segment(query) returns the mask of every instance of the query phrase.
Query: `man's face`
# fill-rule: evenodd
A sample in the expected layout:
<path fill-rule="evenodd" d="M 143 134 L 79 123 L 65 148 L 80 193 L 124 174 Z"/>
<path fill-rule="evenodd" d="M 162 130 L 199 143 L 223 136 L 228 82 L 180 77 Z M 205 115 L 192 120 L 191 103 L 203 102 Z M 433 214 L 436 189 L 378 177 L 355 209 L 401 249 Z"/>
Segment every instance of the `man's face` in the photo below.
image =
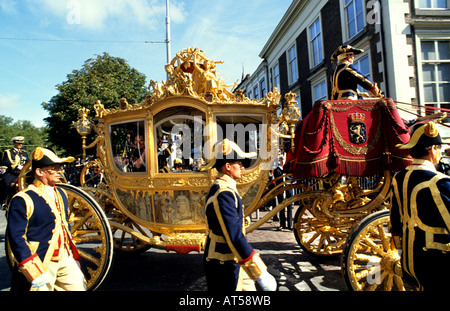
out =
<path fill-rule="evenodd" d="M 61 174 L 63 170 L 63 169 L 60 164 L 55 164 L 55 165 L 43 167 L 44 168 L 37 168 L 36 171 L 36 176 L 37 174 L 39 180 L 45 185 L 54 187 L 56 183 L 60 182 Z"/>
<path fill-rule="evenodd" d="M 240 161 L 235 161 L 237 162 L 226 163 L 225 166 L 226 170 L 226 174 L 228 175 L 235 180 L 239 179 L 241 178 L 241 174 L 243 167 L 242 162 Z"/>
<path fill-rule="evenodd" d="M 441 147 L 442 149 L 441 145 L 435 145 L 430 149 L 431 153 L 430 151 L 431 159 L 431 161 L 433 165 L 437 165 L 439 162 L 442 156 Z"/>
<path fill-rule="evenodd" d="M 14 142 L 13 145 L 15 148 L 20 149 L 22 148 L 23 144 L 24 143 L 18 142 Z"/>
<path fill-rule="evenodd" d="M 348 53 L 350 54 L 347 54 L 346 60 L 352 64 L 353 64 L 355 59 L 355 55 L 352 53 Z"/>
<path fill-rule="evenodd" d="M 136 148 L 138 148 L 140 150 L 144 149 L 144 145 L 145 141 L 143 136 L 139 135 L 140 136 L 136 136 L 134 143 Z"/>

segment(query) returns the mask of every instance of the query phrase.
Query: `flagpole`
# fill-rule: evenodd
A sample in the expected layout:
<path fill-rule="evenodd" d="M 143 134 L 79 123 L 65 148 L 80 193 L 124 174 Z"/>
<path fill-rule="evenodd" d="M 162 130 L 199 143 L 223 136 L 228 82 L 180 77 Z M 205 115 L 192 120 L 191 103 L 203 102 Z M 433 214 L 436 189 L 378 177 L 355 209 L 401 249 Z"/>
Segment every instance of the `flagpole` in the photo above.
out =
<path fill-rule="evenodd" d="M 171 48 L 170 46 L 171 42 L 170 33 L 170 19 L 169 4 L 169 0 L 166 0 L 166 41 L 167 59 L 167 63 L 170 63 L 171 59 L 170 56 L 171 52 Z"/>

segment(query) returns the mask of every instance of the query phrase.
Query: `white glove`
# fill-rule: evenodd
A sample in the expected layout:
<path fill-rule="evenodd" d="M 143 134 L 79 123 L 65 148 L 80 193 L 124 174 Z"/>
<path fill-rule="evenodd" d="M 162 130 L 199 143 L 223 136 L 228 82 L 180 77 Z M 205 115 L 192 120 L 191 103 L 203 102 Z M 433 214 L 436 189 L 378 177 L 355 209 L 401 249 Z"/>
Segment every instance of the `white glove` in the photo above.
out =
<path fill-rule="evenodd" d="M 264 272 L 257 278 L 255 280 L 259 285 L 262 289 L 264 291 L 276 291 L 277 287 L 277 283 L 274 277 L 266 270 L 265 272 Z"/>
<path fill-rule="evenodd" d="M 31 286 L 37 288 L 43 286 L 51 281 L 50 280 L 50 279 L 47 273 L 48 272 L 45 272 L 31 282 Z"/>

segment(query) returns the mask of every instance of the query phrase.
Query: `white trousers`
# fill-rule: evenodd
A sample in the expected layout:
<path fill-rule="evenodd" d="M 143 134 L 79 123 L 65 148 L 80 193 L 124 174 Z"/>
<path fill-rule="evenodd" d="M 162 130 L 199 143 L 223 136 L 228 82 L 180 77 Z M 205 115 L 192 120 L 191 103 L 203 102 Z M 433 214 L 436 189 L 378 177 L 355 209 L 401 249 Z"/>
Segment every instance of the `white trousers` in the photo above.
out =
<path fill-rule="evenodd" d="M 51 261 L 47 270 L 48 275 L 51 281 L 45 285 L 38 288 L 32 288 L 32 290 L 41 291 L 85 291 L 87 288 L 85 279 L 83 274 L 76 261 L 73 257 L 68 254 L 67 250 L 65 250 L 63 256 L 60 261 Z"/>

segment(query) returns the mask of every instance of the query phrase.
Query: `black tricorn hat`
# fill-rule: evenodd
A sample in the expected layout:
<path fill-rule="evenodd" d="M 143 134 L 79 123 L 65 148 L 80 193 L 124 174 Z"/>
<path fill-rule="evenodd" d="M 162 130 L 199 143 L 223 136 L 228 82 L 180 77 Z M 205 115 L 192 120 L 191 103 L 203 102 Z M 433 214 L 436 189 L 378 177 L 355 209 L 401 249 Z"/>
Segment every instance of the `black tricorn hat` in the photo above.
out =
<path fill-rule="evenodd" d="M 413 126 L 412 130 L 412 134 L 410 140 L 405 144 L 397 144 L 396 147 L 400 149 L 425 148 L 430 147 L 436 145 L 440 145 L 450 143 L 446 140 L 442 140 L 435 122 L 429 122 L 425 124 L 417 124 Z"/>
<path fill-rule="evenodd" d="M 257 154 L 256 152 L 251 152 L 247 153 L 242 150 L 236 143 L 225 138 L 223 141 L 216 143 L 213 148 L 212 157 L 210 161 L 205 165 L 200 168 L 201 172 L 213 168 L 217 168 L 226 163 L 231 162 L 242 161 L 244 166 L 248 167 L 251 161 L 251 158 L 256 158 Z"/>
<path fill-rule="evenodd" d="M 338 59 L 338 60 L 345 57 L 347 54 L 352 53 L 356 55 L 363 53 L 364 51 L 363 49 L 359 49 L 355 48 L 350 45 L 340 45 L 333 54 L 331 58 L 332 61 L 336 59 Z"/>
<path fill-rule="evenodd" d="M 54 152 L 50 150 L 45 148 L 38 147 L 32 152 L 31 159 L 31 170 L 27 172 L 21 174 L 25 174 L 27 178 L 32 177 L 36 168 L 41 168 L 57 164 L 68 163 L 72 162 L 76 159 L 73 157 L 59 158 Z"/>

